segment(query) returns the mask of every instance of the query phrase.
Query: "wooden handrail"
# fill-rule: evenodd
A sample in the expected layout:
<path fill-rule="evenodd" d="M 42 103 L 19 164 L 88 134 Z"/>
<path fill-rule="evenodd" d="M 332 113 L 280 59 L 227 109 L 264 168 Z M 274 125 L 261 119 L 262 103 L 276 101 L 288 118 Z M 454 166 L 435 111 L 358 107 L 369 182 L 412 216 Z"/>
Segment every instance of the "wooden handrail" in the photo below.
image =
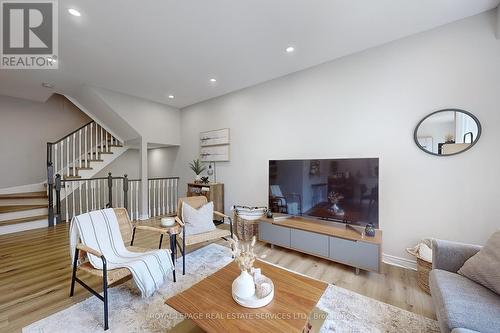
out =
<path fill-rule="evenodd" d="M 49 142 L 47 143 L 53 145 L 59 143 L 64 140 L 81 130 L 87 126 L 93 123 L 95 123 L 95 121 L 91 121 L 89 122 L 77 129 L 60 139 L 56 141 L 53 142 Z"/>

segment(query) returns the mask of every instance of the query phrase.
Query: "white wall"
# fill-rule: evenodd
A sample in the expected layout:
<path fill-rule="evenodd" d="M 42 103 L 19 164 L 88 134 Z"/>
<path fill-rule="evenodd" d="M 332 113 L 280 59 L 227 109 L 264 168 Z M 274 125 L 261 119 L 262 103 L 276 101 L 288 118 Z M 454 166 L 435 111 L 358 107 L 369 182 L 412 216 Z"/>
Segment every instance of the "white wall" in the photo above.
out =
<path fill-rule="evenodd" d="M 148 149 L 148 178 L 165 177 L 177 176 L 174 172 L 174 164 L 177 159 L 178 147 L 164 147 L 162 148 Z M 115 176 L 120 176 L 127 174 L 129 179 L 136 179 L 140 178 L 139 166 L 140 164 L 140 155 L 138 149 L 130 149 L 116 159 L 97 174 L 96 177 L 100 177 L 107 176 L 108 172 L 110 172 Z"/>
<path fill-rule="evenodd" d="M 198 132 L 227 127 L 231 128 L 231 162 L 217 163 L 217 178 L 225 184 L 225 208 L 234 204 L 267 205 L 268 159 L 359 157 L 380 157 L 380 225 L 384 232 L 384 253 L 404 257 L 406 247 L 412 246 L 421 238 L 430 236 L 474 243 L 484 243 L 489 234 L 500 227 L 500 171 L 500 111 L 500 41 L 494 38 L 495 16 L 490 12 L 420 34 L 218 98 L 182 109 L 182 141 L 175 173 L 181 175 L 184 183 L 194 178 L 186 164 L 199 153 Z M 413 141 L 413 130 L 418 121 L 431 111 L 455 106 L 473 112 L 482 123 L 484 132 L 478 144 L 464 154 L 448 157 L 431 156 L 418 149 Z"/>
<path fill-rule="evenodd" d="M 92 120 L 62 96 L 54 95 L 44 103 L 36 102 L 4 96 L 0 96 L 0 131 L 1 135 L 0 146 L 0 188 L 4 188 L 39 183 L 46 180 L 46 142 L 57 140 L 70 133 L 85 124 Z"/>
<path fill-rule="evenodd" d="M 178 109 L 162 104 L 131 96 L 103 89 L 97 89 L 96 91 L 111 108 L 129 124 L 132 128 L 138 132 L 142 139 L 149 143 L 176 145 L 180 144 L 180 112 Z"/>

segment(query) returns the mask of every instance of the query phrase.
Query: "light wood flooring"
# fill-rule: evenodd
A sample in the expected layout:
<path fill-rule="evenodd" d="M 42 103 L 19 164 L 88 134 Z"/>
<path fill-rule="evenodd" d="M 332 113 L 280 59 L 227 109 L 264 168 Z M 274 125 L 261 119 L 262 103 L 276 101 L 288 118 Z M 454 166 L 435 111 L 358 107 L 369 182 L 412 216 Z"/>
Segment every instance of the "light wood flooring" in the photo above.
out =
<path fill-rule="evenodd" d="M 22 327 L 75 304 L 91 295 L 77 284 L 75 297 L 69 298 L 69 291 L 71 272 L 68 239 L 68 226 L 64 224 L 51 228 L 34 230 L 0 236 L 0 332 L 20 332 Z M 267 261 L 327 282 L 428 317 L 435 318 L 431 297 L 419 289 L 416 282 L 416 272 L 384 264 L 381 274 L 363 272 L 356 276 L 352 268 L 321 259 L 277 247 L 271 249 L 269 245 L 258 243 L 256 249 L 259 257 Z M 135 246 L 157 248 L 159 239 L 157 235 L 143 231 L 137 231 Z M 82 274 L 81 277 L 93 287 L 98 288 L 100 282 L 96 279 Z M 163 247 L 168 246 L 168 240 L 164 240 Z M 182 279 L 182 275 L 178 273 L 178 279 Z M 195 246 L 188 250 L 196 250 Z"/>

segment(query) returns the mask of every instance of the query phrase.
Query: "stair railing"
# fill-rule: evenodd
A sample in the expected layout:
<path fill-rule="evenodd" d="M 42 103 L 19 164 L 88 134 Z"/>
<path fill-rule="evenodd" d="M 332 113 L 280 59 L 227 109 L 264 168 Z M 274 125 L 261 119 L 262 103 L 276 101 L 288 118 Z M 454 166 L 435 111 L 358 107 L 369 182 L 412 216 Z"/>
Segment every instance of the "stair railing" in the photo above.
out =
<path fill-rule="evenodd" d="M 47 142 L 47 178 L 49 202 L 49 226 L 54 225 L 53 196 L 53 190 L 55 185 L 54 174 L 63 175 L 62 179 L 68 179 L 77 175 L 77 170 L 82 169 L 89 168 L 91 161 L 100 159 L 100 153 L 110 152 L 110 147 L 120 145 L 120 141 L 96 122 L 91 121 L 60 139 L 53 142 Z"/>
<path fill-rule="evenodd" d="M 107 177 L 101 177 L 85 179 L 65 179 L 59 174 L 56 175 L 54 185 L 56 198 L 55 199 L 55 212 L 54 217 L 57 224 L 70 221 L 74 216 L 95 210 L 116 207 L 122 207 L 126 208 L 132 220 L 140 220 L 140 191 L 141 179 L 128 179 L 127 175 L 120 177 L 113 177 L 110 172 Z M 148 184 L 153 184 L 154 191 L 149 194 L 149 207 L 155 207 L 150 214 L 151 217 L 163 215 L 173 215 L 177 210 L 178 188 L 178 183 L 179 177 L 169 177 L 165 178 L 156 178 L 148 179 Z"/>

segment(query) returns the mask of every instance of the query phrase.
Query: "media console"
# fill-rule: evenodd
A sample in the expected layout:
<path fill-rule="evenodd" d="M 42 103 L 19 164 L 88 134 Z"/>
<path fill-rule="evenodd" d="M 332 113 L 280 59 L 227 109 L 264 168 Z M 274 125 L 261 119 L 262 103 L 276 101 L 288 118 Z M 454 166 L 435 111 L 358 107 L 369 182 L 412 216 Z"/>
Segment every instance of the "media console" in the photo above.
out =
<path fill-rule="evenodd" d="M 284 216 L 279 214 L 275 214 L 275 218 L 261 218 L 259 221 L 259 240 L 264 242 L 309 254 L 344 264 L 354 267 L 358 274 L 360 269 L 377 272 L 380 272 L 381 265 L 382 243 L 382 231 L 377 229 L 374 237 L 363 236 L 362 231 L 358 232 L 344 225 L 339 225 L 333 222 L 311 219 L 295 216 Z"/>

